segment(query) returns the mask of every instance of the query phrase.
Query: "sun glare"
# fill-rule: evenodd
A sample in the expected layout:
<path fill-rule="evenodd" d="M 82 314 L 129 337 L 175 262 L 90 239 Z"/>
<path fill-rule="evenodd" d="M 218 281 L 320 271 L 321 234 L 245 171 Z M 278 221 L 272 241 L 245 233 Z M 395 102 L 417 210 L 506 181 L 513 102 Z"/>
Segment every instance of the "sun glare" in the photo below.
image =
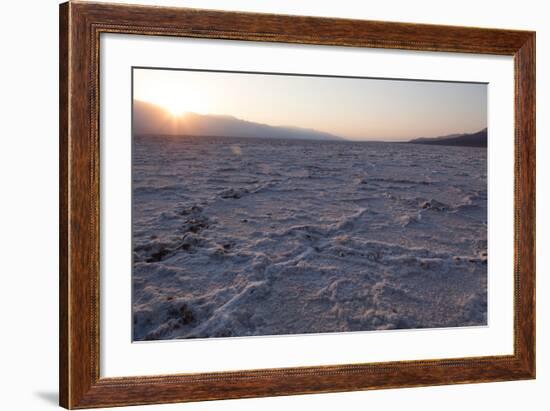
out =
<path fill-rule="evenodd" d="M 176 96 L 167 94 L 165 95 L 157 95 L 150 99 L 151 103 L 158 105 L 162 107 L 169 112 L 172 116 L 177 117 L 189 112 L 200 114 L 208 114 L 210 111 L 206 100 L 196 95 Z"/>
<path fill-rule="evenodd" d="M 172 105 L 173 104 L 162 104 L 163 107 L 168 111 L 169 111 L 172 116 L 176 117 L 180 116 L 187 111 L 188 111 L 180 105 L 176 104 Z"/>

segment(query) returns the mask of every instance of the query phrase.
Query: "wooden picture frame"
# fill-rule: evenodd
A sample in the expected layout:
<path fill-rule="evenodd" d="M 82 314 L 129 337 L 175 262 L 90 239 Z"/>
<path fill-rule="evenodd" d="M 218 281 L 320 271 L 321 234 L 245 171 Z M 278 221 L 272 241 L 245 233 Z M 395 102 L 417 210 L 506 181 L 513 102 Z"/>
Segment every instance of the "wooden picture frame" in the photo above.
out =
<path fill-rule="evenodd" d="M 60 338 L 60 405 L 69 409 L 314 393 L 528 379 L 535 378 L 535 32 L 413 24 L 198 10 L 192 9 L 69 2 L 60 5 Z M 99 365 L 100 340 L 99 333 L 99 54 L 101 33 L 110 33 L 240 40 L 446 52 L 477 53 L 513 56 L 515 76 L 515 138 L 514 355 L 452 359 L 407 361 L 327 366 L 170 375 L 146 377 L 100 378 Z"/>

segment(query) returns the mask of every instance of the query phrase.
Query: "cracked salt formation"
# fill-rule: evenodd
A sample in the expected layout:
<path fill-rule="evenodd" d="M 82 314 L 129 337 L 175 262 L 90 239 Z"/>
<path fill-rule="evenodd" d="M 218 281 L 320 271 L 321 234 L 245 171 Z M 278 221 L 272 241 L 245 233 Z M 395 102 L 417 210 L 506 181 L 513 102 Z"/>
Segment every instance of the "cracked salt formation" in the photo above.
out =
<path fill-rule="evenodd" d="M 133 340 L 273 335 L 486 325 L 487 321 L 487 149 L 404 144 L 191 137 L 137 137 L 134 142 L 133 167 Z"/>

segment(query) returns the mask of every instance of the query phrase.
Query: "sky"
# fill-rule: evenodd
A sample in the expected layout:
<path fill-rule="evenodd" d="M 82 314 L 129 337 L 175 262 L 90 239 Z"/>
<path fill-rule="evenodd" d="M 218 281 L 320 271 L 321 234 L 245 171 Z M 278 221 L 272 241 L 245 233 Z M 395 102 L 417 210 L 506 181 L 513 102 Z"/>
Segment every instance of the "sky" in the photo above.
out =
<path fill-rule="evenodd" d="M 133 74 L 133 98 L 162 106 L 176 116 L 186 112 L 234 116 L 240 119 L 275 126 L 290 126 L 308 128 L 330 133 L 351 140 L 374 140 L 399 141 L 417 137 L 433 137 L 451 134 L 475 132 L 487 127 L 487 84 L 399 80 L 362 78 L 325 77 L 228 72 L 218 72 L 135 68 Z"/>

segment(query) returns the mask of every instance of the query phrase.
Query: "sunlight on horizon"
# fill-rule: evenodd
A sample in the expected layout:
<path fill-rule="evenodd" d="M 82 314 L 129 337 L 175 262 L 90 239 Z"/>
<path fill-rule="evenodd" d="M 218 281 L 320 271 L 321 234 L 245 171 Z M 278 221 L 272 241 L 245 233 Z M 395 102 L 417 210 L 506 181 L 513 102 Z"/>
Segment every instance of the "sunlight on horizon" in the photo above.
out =
<path fill-rule="evenodd" d="M 182 95 L 174 95 L 174 93 L 161 88 L 151 90 L 143 101 L 162 107 L 175 117 L 179 117 L 186 113 L 191 112 L 201 114 L 209 114 L 208 103 L 199 93 Z"/>
<path fill-rule="evenodd" d="M 478 83 L 464 83 L 356 78 L 262 74 L 135 68 L 134 72 L 133 99 L 150 103 L 165 109 L 177 121 L 181 121 L 185 113 L 231 116 L 246 121 L 273 126 L 289 126 L 311 129 L 353 140 L 370 140 L 374 139 L 394 141 L 418 137 L 433 137 L 457 133 L 472 133 L 487 127 L 487 85 Z"/>

